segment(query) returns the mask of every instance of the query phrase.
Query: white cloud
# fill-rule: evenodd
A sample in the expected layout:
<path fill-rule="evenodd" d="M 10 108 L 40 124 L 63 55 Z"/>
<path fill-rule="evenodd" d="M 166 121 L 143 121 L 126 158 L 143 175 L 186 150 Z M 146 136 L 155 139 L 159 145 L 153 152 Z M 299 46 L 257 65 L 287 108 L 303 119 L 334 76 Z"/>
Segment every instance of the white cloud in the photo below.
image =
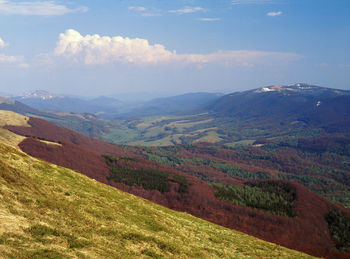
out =
<path fill-rule="evenodd" d="M 14 56 L 7 56 L 3 54 L 0 54 L 0 63 L 14 63 L 18 61 L 18 58 Z"/>
<path fill-rule="evenodd" d="M 88 65 L 102 65 L 114 63 L 130 63 L 140 65 L 149 65 L 173 63 L 188 64 L 201 64 L 220 63 L 244 66 L 252 66 L 260 64 L 266 65 L 279 63 L 287 63 L 302 57 L 293 53 L 242 50 L 226 51 L 220 51 L 209 54 L 177 54 L 176 51 L 170 51 L 160 44 L 151 44 L 145 39 L 136 38 L 132 39 L 119 36 L 113 37 L 96 35 L 89 35 L 83 36 L 77 31 L 70 29 L 63 33 L 61 33 L 54 52 L 53 58 L 61 58 L 69 62 Z"/>
<path fill-rule="evenodd" d="M 8 56 L 0 53 L 0 64 L 10 64 L 18 66 L 23 68 L 27 68 L 29 66 L 28 64 L 24 62 L 24 58 L 20 56 Z"/>
<path fill-rule="evenodd" d="M 268 12 L 266 15 L 271 17 L 278 16 L 282 15 L 282 12 L 280 11 L 276 12 Z"/>
<path fill-rule="evenodd" d="M 0 39 L 0 48 L 4 48 L 4 47 L 8 46 L 8 42 L 7 44 L 1 37 Z"/>
<path fill-rule="evenodd" d="M 318 67 L 328 67 L 329 65 L 329 64 L 325 62 L 322 62 L 315 65 Z"/>
<path fill-rule="evenodd" d="M 146 8 L 142 6 L 129 6 L 128 8 L 129 10 L 142 12 L 146 11 Z"/>
<path fill-rule="evenodd" d="M 167 11 L 170 13 L 174 13 L 182 15 L 183 14 L 187 14 L 192 13 L 201 12 L 205 11 L 205 9 L 201 7 L 191 7 L 187 6 L 182 9 L 175 10 L 171 10 Z"/>
<path fill-rule="evenodd" d="M 274 4 L 278 3 L 279 0 L 232 0 L 231 4 L 232 3 L 234 5 L 253 4 Z"/>
<path fill-rule="evenodd" d="M 200 21 L 209 22 L 218 21 L 222 19 L 220 18 L 211 18 L 205 17 L 203 18 L 199 18 L 196 20 Z"/>
<path fill-rule="evenodd" d="M 115 37 L 110 37 L 106 36 L 102 37 L 96 34 L 83 36 L 77 31 L 71 29 L 59 35 L 60 39 L 54 52 L 56 56 L 64 56 L 72 59 L 78 62 L 83 62 L 86 64 L 101 64 L 113 62 L 124 62 L 142 64 L 151 64 L 168 61 L 176 54 L 165 49 L 165 47 L 159 44 L 152 45 L 151 46 L 147 40 L 138 38 L 132 39 L 119 36 Z"/>
<path fill-rule="evenodd" d="M 18 2 L 20 1 L 6 0 L 0 0 L 0 14 L 17 15 L 26 15 L 47 16 L 64 15 L 64 14 L 81 12 L 85 12 L 89 9 L 86 7 L 70 8 L 64 5 L 56 4 L 55 1 L 24 1 Z"/>
<path fill-rule="evenodd" d="M 301 57 L 301 56 L 294 53 L 280 52 L 253 51 L 249 50 L 232 50 L 230 51 L 220 51 L 210 54 L 194 54 L 180 55 L 186 62 L 191 63 L 221 63 L 237 65 L 241 66 L 250 67 L 261 64 L 266 65 L 289 62 L 297 59 Z"/>
<path fill-rule="evenodd" d="M 22 67 L 27 64 L 24 63 L 24 58 L 19 56 L 8 56 L 4 54 L 0 53 L 0 64 L 6 63 L 9 64 L 16 64 Z M 5 42 L 1 37 L 0 40 L 0 49 L 5 47 L 9 45 L 7 42 Z"/>
<path fill-rule="evenodd" d="M 154 17 L 163 16 L 159 13 L 142 13 L 142 16 L 147 17 Z"/>

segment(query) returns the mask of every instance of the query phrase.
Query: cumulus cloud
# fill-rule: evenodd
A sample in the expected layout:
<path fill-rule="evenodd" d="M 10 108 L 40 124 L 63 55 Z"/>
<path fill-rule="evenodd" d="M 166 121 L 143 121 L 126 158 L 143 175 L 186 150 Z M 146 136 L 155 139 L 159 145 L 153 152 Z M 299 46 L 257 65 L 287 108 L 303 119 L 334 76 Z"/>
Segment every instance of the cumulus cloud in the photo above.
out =
<path fill-rule="evenodd" d="M 258 64 L 265 64 L 277 62 L 288 62 L 300 58 L 300 56 L 293 53 L 254 51 L 245 50 L 225 51 L 220 51 L 209 54 L 178 54 L 174 51 L 167 50 L 162 44 L 151 44 L 145 39 L 136 38 L 132 39 L 119 36 L 113 37 L 96 35 L 89 35 L 83 36 L 77 31 L 70 29 L 61 34 L 53 55 L 57 58 L 61 58 L 78 63 L 82 63 L 88 65 L 101 65 L 111 63 L 131 63 L 141 65 L 172 63 L 195 64 L 204 64 L 221 62 L 245 66 L 250 66 Z"/>
<path fill-rule="evenodd" d="M 56 56 L 64 56 L 72 59 L 78 62 L 82 61 L 86 64 L 101 64 L 113 62 L 125 62 L 143 64 L 149 64 L 163 62 L 170 60 L 176 55 L 175 52 L 171 52 L 165 49 L 164 45 L 156 44 L 152 45 L 145 39 L 136 38 L 132 39 L 119 36 L 113 37 L 104 36 L 102 37 L 96 34 L 83 36 L 75 30 L 69 29 L 64 33 L 60 34 L 58 43 L 54 52 Z"/>
<path fill-rule="evenodd" d="M 203 18 L 199 18 L 196 20 L 200 21 L 209 22 L 218 21 L 222 19 L 220 18 L 211 18 L 205 17 Z"/>
<path fill-rule="evenodd" d="M 282 12 L 280 11 L 276 12 L 268 12 L 266 15 L 271 17 L 278 16 L 282 15 Z"/>
<path fill-rule="evenodd" d="M 47 16 L 64 15 L 64 14 L 81 12 L 85 12 L 89 9 L 86 7 L 70 8 L 64 5 L 56 4 L 55 1 L 24 1 L 18 2 L 20 1 L 4 0 L 0 0 L 0 14 L 17 15 L 26 15 Z"/>
<path fill-rule="evenodd" d="M 4 48 L 4 47 L 8 46 L 8 42 L 7 44 L 1 37 L 0 39 L 0 48 Z"/>
<path fill-rule="evenodd" d="M 205 9 L 201 7 L 193 7 L 187 6 L 181 9 L 175 10 L 171 10 L 167 11 L 170 13 L 174 13 L 182 15 L 183 14 L 187 14 L 192 13 L 201 12 L 205 11 Z"/>

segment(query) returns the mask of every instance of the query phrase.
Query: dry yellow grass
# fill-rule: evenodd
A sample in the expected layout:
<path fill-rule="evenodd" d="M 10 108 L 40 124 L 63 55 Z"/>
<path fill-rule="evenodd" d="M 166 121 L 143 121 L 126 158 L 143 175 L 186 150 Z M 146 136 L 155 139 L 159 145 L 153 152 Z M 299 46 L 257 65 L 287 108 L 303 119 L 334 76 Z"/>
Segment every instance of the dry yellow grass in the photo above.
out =
<path fill-rule="evenodd" d="M 37 139 L 41 142 L 49 145 L 53 145 L 62 146 L 62 144 L 50 141 Z"/>
<path fill-rule="evenodd" d="M 25 137 L 18 135 L 2 128 L 0 128 L 0 142 L 17 148 L 19 143 L 21 143 L 25 138 Z"/>
<path fill-rule="evenodd" d="M 30 127 L 30 125 L 28 123 L 29 117 L 27 117 L 11 111 L 0 110 L 0 127 L 2 127 L 8 125 L 17 126 L 21 126 Z"/>
<path fill-rule="evenodd" d="M 216 131 L 210 131 L 206 133 L 207 135 L 195 140 L 194 143 L 202 142 L 215 143 L 220 142 L 222 140 L 219 135 Z"/>

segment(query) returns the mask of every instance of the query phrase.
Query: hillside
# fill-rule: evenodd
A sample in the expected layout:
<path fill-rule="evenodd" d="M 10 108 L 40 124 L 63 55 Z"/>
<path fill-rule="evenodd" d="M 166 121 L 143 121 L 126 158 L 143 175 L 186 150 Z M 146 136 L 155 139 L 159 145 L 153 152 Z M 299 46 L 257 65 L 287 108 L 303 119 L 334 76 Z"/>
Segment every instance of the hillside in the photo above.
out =
<path fill-rule="evenodd" d="M 58 112 L 43 110 L 36 109 L 29 106 L 18 101 L 11 100 L 4 98 L 0 97 L 0 110 L 6 110 L 11 111 L 27 116 L 42 118 L 55 124 L 63 127 L 70 128 L 83 134 L 90 137 L 98 137 L 104 134 L 109 131 L 104 121 L 91 114 L 86 113 L 84 114 L 67 113 L 63 112 Z"/>
<path fill-rule="evenodd" d="M 197 111 L 210 104 L 221 97 L 224 94 L 214 93 L 190 93 L 186 94 L 168 97 L 152 99 L 152 100 L 141 105 L 141 107 L 133 109 L 129 112 L 123 115 L 123 117 L 142 117 L 160 115 L 169 115 L 183 113 L 192 113 Z"/>
<path fill-rule="evenodd" d="M 128 119 L 110 123 L 110 131 L 103 135 L 106 141 L 117 143 L 147 146 L 164 146 L 178 144 L 187 144 L 201 142 L 217 143 L 234 145 L 243 142 L 252 143 L 259 138 L 271 138 L 287 136 L 317 136 L 335 134 L 344 134 L 349 136 L 350 128 L 350 91 L 322 87 L 304 84 L 297 84 L 286 86 L 271 86 L 225 95 L 201 107 L 191 114 L 173 116 L 169 113 L 165 113 L 161 116 L 148 116 Z M 164 107 L 161 111 L 167 111 Z"/>
<path fill-rule="evenodd" d="M 303 123 L 307 126 L 321 127 L 328 132 L 338 131 L 343 132 L 349 131 L 350 123 L 347 119 L 344 123 L 344 119 L 349 118 L 350 112 L 350 91 L 327 88 L 304 84 L 296 84 L 288 86 L 275 86 L 265 87 L 248 91 L 230 94 L 223 97 L 212 104 L 209 109 L 218 116 L 239 118 L 241 120 L 254 120 L 259 121 L 267 120 L 271 123 L 273 120 L 276 124 L 281 122 L 286 123 Z M 337 130 L 336 126 L 341 126 Z"/>
<path fill-rule="evenodd" d="M 215 225 L 182 213 L 172 211 L 118 190 L 99 183 L 73 171 L 35 159 L 7 145 L 0 144 L 0 217 L 1 221 L 0 232 L 0 253 L 3 258 L 98 258 L 163 257 L 185 258 L 192 257 L 211 258 L 215 257 L 228 258 L 259 258 L 263 257 L 286 258 L 311 258 L 310 256 L 259 240 L 244 234 Z"/>
<path fill-rule="evenodd" d="M 325 215 L 334 210 L 342 213 L 349 218 L 349 212 L 340 206 L 335 205 L 298 184 L 286 181 L 268 181 L 264 183 L 265 187 L 255 183 L 253 188 L 264 195 L 268 199 L 273 199 L 278 207 L 286 209 L 276 211 L 270 204 L 267 208 L 263 203 L 253 204 L 247 200 L 237 203 L 231 200 L 232 195 L 218 196 L 218 188 L 201 180 L 208 178 L 207 172 L 226 178 L 225 184 L 233 184 L 239 187 L 245 184 L 246 179 L 232 177 L 227 173 L 205 169 L 205 160 L 197 167 L 185 167 L 180 164 L 174 167 L 162 162 L 155 162 L 156 154 L 149 156 L 140 148 L 116 146 L 91 139 L 69 130 L 61 128 L 50 123 L 36 118 L 30 118 L 27 123 L 31 126 L 4 126 L 14 133 L 28 137 L 19 143 L 19 147 L 28 154 L 55 164 L 76 170 L 92 178 L 175 210 L 187 212 L 201 218 L 284 246 L 302 251 L 318 256 L 333 257 L 331 251 L 339 244 L 333 240 Z M 234 157 L 225 151 L 222 152 L 216 149 L 208 149 L 209 154 L 224 155 L 228 161 L 234 162 Z M 193 154 L 201 154 L 204 150 L 199 146 L 192 146 Z M 218 165 L 222 158 L 212 157 L 214 163 Z M 193 157 L 193 162 L 199 162 L 206 156 L 197 158 Z M 255 175 L 255 171 L 246 173 L 246 175 Z M 188 154 L 184 153 L 187 159 L 192 159 Z M 240 192 L 252 187 L 244 187 Z M 175 152 L 180 147 L 174 147 Z M 347 249 L 347 244 L 341 248 Z M 101 154 L 110 154 L 102 157 Z M 225 192 L 230 190 L 219 189 Z M 177 158 L 182 159 L 182 154 Z M 257 177 L 262 173 L 256 173 Z"/>

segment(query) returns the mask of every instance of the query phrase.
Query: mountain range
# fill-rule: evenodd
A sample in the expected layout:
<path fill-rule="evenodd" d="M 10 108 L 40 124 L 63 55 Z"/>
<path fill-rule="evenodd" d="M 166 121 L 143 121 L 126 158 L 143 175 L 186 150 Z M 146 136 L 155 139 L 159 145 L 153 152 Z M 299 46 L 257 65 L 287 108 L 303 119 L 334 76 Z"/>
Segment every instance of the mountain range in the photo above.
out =
<path fill-rule="evenodd" d="M 160 98 L 144 103 L 138 103 L 139 107 L 122 108 L 123 104 L 114 98 L 100 97 L 90 100 L 85 100 L 53 95 L 45 92 L 36 92 L 32 94 L 14 98 L 21 101 L 17 103 L 1 102 L 0 107 L 18 112 L 25 115 L 39 116 L 59 125 L 78 131 L 88 136 L 115 143 L 133 145 L 151 146 L 195 143 L 200 142 L 207 142 L 234 145 L 241 143 L 251 143 L 260 138 L 273 138 L 291 135 L 310 136 L 333 134 L 343 134 L 347 135 L 350 131 L 350 96 L 349 91 L 322 87 L 299 83 L 294 85 L 282 86 L 270 86 L 226 95 L 203 93 L 196 93 L 164 98 Z M 45 111 L 23 106 L 22 101 L 38 108 L 45 108 Z M 73 110 L 86 113 L 74 114 Z"/>

